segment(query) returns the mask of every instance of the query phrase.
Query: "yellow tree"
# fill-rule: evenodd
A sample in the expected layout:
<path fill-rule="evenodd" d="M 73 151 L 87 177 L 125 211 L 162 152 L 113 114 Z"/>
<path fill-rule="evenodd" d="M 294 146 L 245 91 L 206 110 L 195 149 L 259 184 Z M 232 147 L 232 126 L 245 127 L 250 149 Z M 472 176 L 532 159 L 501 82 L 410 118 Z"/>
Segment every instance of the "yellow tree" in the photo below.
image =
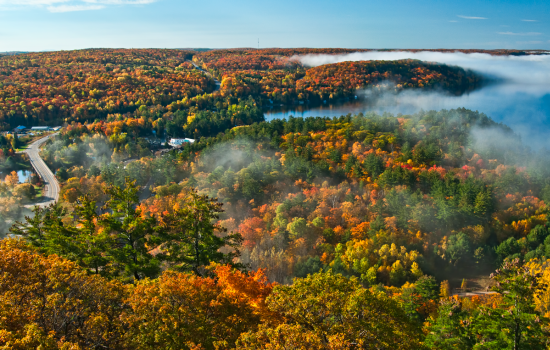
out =
<path fill-rule="evenodd" d="M 365 349 L 381 348 L 388 349 L 422 349 L 422 332 L 412 324 L 396 302 L 382 293 L 372 292 L 362 287 L 355 278 L 350 279 L 330 272 L 318 273 L 302 279 L 295 279 L 292 286 L 276 286 L 266 301 L 269 309 L 280 314 L 285 320 L 284 324 L 273 328 L 262 326 L 258 332 L 249 332 L 241 335 L 238 346 L 247 349 L 307 349 L 333 349 L 348 348 Z"/>
<path fill-rule="evenodd" d="M 63 344 L 68 348 L 121 348 L 123 340 L 123 328 L 118 316 L 122 312 L 125 289 L 119 282 L 106 280 L 99 276 L 90 276 L 75 264 L 56 255 L 42 256 L 21 241 L 13 240 L 2 240 L 0 244 L 0 348 L 9 345 L 20 344 L 13 349 L 27 349 L 34 348 L 53 349 L 55 345 Z"/>

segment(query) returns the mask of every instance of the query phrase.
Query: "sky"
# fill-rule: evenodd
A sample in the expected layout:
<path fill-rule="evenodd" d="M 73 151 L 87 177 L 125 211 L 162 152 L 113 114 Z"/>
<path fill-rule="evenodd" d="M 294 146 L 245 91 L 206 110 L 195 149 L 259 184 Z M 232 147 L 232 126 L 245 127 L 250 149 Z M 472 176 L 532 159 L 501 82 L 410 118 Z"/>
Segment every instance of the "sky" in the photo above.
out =
<path fill-rule="evenodd" d="M 242 0 L 202 0 L 198 1 L 176 0 L 0 0 L 0 51 L 36 51 L 115 47 L 120 48 L 212 48 L 257 47 L 259 42 L 260 47 L 308 47 L 379 48 L 534 49 L 550 49 L 550 1 L 416 0 L 297 0 L 262 1 Z"/>

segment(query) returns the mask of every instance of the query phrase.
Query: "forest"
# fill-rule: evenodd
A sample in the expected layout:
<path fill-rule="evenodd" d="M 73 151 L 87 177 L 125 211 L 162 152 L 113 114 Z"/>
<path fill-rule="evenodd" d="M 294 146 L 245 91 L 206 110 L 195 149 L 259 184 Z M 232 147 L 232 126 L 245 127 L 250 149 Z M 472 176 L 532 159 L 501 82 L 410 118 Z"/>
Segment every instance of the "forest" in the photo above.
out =
<path fill-rule="evenodd" d="M 409 114 L 363 113 L 353 115 L 265 120 L 262 107 L 270 101 L 337 99 L 355 94 L 358 89 L 391 81 L 397 89 L 441 89 L 460 94 L 483 83 L 478 75 L 455 67 L 410 60 L 350 62 L 307 68 L 291 57 L 311 53 L 343 53 L 339 48 L 199 51 L 167 50 L 91 50 L 17 55 L 0 58 L 7 75 L 0 92 L 5 95 L 17 84 L 42 104 L 56 97 L 39 88 L 45 81 L 59 91 L 81 87 L 83 98 L 63 100 L 67 110 L 37 106 L 21 117 L 28 100 L 3 116 L 6 126 L 21 120 L 64 121 L 63 129 L 43 145 L 41 156 L 61 184 L 60 201 L 48 207 L 36 207 L 23 219 L 23 208 L 37 196 L 31 183 L 20 184 L 13 164 L 26 161 L 24 155 L 14 152 L 29 140 L 12 134 L 0 137 L 1 160 L 8 174 L 0 183 L 0 218 L 12 227 L 3 228 L 0 244 L 0 349 L 533 349 L 549 349 L 550 284 L 550 155 L 528 147 L 513 130 L 482 113 L 462 108 Z M 195 142 L 174 148 L 156 141 L 170 137 L 192 137 Z M 90 96 L 91 81 L 100 76 L 105 79 L 97 98 Z M 81 115 L 74 111 L 86 101 L 100 106 Z M 125 100 L 109 111 L 101 103 Z M 135 79 L 117 86 L 120 76 Z M 34 175 L 30 181 L 39 187 L 40 179 Z M 43 74 L 31 80 L 33 69 Z M 4 107 L 16 100 L 4 97 Z M 218 90 L 212 75 L 222 83 Z M 212 76 L 193 66 L 191 60 Z M 275 87 L 284 93 L 270 93 Z"/>
<path fill-rule="evenodd" d="M 221 112 L 244 101 L 250 101 L 250 106 L 264 107 L 274 103 L 291 104 L 308 102 L 318 103 L 323 100 L 334 101 L 354 97 L 356 89 L 389 82 L 401 88 L 440 88 L 451 93 L 461 93 L 476 88 L 482 77 L 461 68 L 413 61 L 379 62 L 330 65 L 308 69 L 295 59 L 295 55 L 309 53 L 346 53 L 352 50 L 326 49 L 215 50 L 200 53 L 195 51 L 142 49 L 124 50 L 107 50 L 91 49 L 86 50 L 24 54 L 0 57 L 0 130 L 8 131 L 18 126 L 61 125 L 74 122 L 89 123 L 106 119 L 135 118 L 177 120 L 200 111 Z M 191 65 L 192 60 L 214 75 L 221 83 L 221 89 L 217 92 L 215 81 Z M 197 122 L 209 124 L 212 116 L 202 114 Z M 216 130 L 206 137 L 225 130 L 227 126 L 222 130 Z M 334 75 L 333 79 L 327 79 L 327 75 Z M 235 121 L 231 126 L 242 125 Z M 176 123 L 178 128 L 184 125 Z"/>

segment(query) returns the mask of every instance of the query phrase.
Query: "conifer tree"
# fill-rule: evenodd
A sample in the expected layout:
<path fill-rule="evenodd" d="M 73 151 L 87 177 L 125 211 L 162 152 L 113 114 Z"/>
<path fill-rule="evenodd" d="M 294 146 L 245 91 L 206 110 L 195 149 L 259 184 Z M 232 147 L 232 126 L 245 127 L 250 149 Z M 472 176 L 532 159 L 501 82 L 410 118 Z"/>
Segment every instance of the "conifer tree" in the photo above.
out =
<path fill-rule="evenodd" d="M 143 214 L 139 208 L 138 187 L 135 182 L 126 177 L 125 187 L 111 186 L 106 189 L 106 193 L 111 196 L 104 206 L 104 210 L 110 211 L 99 218 L 99 222 L 106 234 L 110 236 L 109 246 L 107 252 L 113 264 L 123 271 L 124 275 L 135 280 L 157 275 L 160 270 L 160 260 L 150 252 L 160 244 L 157 221 L 154 217 Z"/>
<path fill-rule="evenodd" d="M 207 272 L 203 268 L 214 262 L 232 265 L 236 267 L 242 267 L 238 264 L 234 264 L 232 260 L 240 254 L 238 248 L 242 241 L 242 236 L 237 233 L 226 234 L 226 229 L 215 223 L 221 213 L 223 204 L 214 199 L 204 195 L 200 195 L 194 190 L 190 190 L 183 201 L 184 205 L 176 208 L 173 213 L 163 216 L 163 256 L 177 271 L 190 271 L 200 276 Z M 224 252 L 220 249 L 225 247 Z"/>

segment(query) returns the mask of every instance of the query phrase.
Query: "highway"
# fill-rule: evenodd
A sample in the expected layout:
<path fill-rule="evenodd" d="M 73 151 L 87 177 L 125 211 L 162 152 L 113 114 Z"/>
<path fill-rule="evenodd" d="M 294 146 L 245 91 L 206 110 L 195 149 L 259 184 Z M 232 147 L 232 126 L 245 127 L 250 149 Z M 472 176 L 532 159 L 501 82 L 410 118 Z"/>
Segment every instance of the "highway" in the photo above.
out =
<path fill-rule="evenodd" d="M 39 155 L 39 151 L 42 144 L 46 142 L 51 137 L 58 133 L 55 133 L 37 140 L 31 144 L 29 146 L 24 152 L 28 154 L 32 165 L 44 183 L 44 187 L 42 201 L 34 204 L 40 206 L 47 206 L 58 201 L 60 189 L 59 183 L 52 172 Z"/>

